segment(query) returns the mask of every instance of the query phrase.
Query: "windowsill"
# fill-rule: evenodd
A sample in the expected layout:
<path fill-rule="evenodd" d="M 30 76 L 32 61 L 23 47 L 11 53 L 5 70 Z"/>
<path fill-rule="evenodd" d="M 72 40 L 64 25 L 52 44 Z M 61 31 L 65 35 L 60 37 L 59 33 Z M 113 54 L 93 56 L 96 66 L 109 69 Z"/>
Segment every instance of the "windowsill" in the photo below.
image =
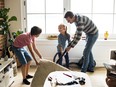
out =
<path fill-rule="evenodd" d="M 103 36 L 105 35 L 101 34 L 99 35 L 98 41 L 107 41 L 108 42 L 108 41 L 116 41 L 116 35 L 115 34 L 109 35 L 108 39 L 107 40 L 104 40 L 104 37 Z M 40 35 L 40 37 L 37 39 L 37 41 L 57 41 L 57 40 L 50 40 L 46 38 L 49 36 L 49 34 L 48 35 L 47 34 L 45 35 L 45 34 Z M 85 35 L 83 34 L 82 37 L 85 37 Z M 71 37 L 73 37 L 73 35 L 71 34 Z M 53 34 L 53 35 L 57 35 L 57 34 Z M 52 35 L 52 34 L 51 35 Z M 81 40 L 82 40 L 82 39 Z"/>
<path fill-rule="evenodd" d="M 108 39 L 106 40 L 102 39 L 98 39 L 98 41 L 116 41 L 116 39 Z"/>
<path fill-rule="evenodd" d="M 36 40 L 39 41 L 57 41 L 57 39 L 55 40 L 50 40 L 46 38 L 40 38 Z M 109 39 L 105 40 L 101 38 L 96 41 L 116 41 L 116 39 Z M 83 39 L 80 40 L 83 41 Z"/>
<path fill-rule="evenodd" d="M 112 46 L 116 45 L 116 39 L 110 39 L 106 40 L 102 39 L 98 39 L 95 44 L 96 45 L 103 46 L 107 46 L 110 45 L 108 46 L 114 45 Z M 37 44 L 42 45 L 57 45 L 58 44 L 58 40 L 54 40 L 42 39 L 38 39 L 37 42 Z M 80 40 L 77 45 L 78 46 L 82 46 L 86 44 L 85 41 L 86 40 Z"/>

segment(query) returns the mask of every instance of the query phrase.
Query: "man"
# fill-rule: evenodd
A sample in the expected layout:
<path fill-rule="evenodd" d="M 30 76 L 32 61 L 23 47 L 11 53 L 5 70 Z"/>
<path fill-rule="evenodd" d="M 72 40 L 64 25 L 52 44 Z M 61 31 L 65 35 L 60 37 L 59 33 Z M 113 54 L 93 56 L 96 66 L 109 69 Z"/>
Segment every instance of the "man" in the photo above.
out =
<path fill-rule="evenodd" d="M 83 52 L 83 57 L 84 59 L 83 64 L 81 68 L 81 72 L 82 72 L 86 73 L 87 71 L 90 72 L 94 72 L 94 60 L 92 52 L 92 48 L 98 37 L 98 30 L 96 26 L 88 17 L 77 14 L 72 13 L 74 12 L 68 11 L 67 11 L 64 17 L 68 23 L 73 24 L 71 23 L 75 23 L 76 28 L 77 28 L 73 39 L 70 46 L 65 49 L 68 51 L 76 45 L 81 38 L 82 34 L 83 31 L 86 35 L 86 43 L 85 48 Z"/>

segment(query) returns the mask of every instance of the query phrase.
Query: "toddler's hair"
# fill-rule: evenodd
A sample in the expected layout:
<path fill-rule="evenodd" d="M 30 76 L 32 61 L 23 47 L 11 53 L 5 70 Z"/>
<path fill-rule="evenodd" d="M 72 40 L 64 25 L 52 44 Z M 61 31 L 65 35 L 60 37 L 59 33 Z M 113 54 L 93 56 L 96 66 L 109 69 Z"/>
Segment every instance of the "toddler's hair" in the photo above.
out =
<path fill-rule="evenodd" d="M 66 31 L 65 32 L 66 35 L 68 35 L 67 30 L 67 26 L 65 24 L 61 24 L 58 26 L 62 26 L 65 27 Z"/>
<path fill-rule="evenodd" d="M 65 28 L 67 32 L 67 26 L 65 24 L 61 24 L 58 26 L 62 26 L 65 27 Z"/>

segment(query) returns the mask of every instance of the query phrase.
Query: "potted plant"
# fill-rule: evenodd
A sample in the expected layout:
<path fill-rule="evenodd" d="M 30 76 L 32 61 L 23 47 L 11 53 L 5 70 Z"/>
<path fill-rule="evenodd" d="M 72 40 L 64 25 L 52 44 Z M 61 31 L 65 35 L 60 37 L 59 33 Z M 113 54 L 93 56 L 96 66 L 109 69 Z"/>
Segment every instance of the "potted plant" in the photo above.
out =
<path fill-rule="evenodd" d="M 21 34 L 23 33 L 23 31 L 19 31 L 19 30 L 15 32 L 12 32 L 12 34 L 13 38 L 10 38 L 9 41 L 10 45 L 12 46 L 13 43 L 15 38 Z"/>
<path fill-rule="evenodd" d="M 10 8 L 1 8 L 0 11 L 0 30 L 2 34 L 6 34 L 9 33 L 10 22 L 13 21 L 17 21 L 17 17 L 15 16 L 11 16 L 10 18 L 8 14 L 10 10 Z"/>
<path fill-rule="evenodd" d="M 12 25 L 10 24 L 11 21 L 17 21 L 17 17 L 16 16 L 11 16 L 10 18 L 8 14 L 10 10 L 10 8 L 2 8 L 0 9 L 0 35 L 4 35 L 4 36 L 6 38 L 4 44 L 3 44 L 3 48 L 2 48 L 3 54 L 2 57 L 5 57 L 7 54 L 6 53 L 8 47 L 7 47 L 8 44 L 7 43 L 9 37 L 11 38 L 9 29 L 10 29 L 10 25 Z M 9 36 L 9 37 L 8 36 Z"/>
<path fill-rule="evenodd" d="M 8 49 L 8 57 L 14 57 L 14 58 L 17 64 L 17 68 L 21 66 L 21 65 L 16 57 L 17 56 L 14 56 L 14 53 L 12 48 L 14 40 L 16 37 L 23 33 L 23 31 L 19 31 L 19 30 L 15 32 L 12 32 L 12 37 L 14 38 L 10 38 L 9 41 L 10 45 Z"/>

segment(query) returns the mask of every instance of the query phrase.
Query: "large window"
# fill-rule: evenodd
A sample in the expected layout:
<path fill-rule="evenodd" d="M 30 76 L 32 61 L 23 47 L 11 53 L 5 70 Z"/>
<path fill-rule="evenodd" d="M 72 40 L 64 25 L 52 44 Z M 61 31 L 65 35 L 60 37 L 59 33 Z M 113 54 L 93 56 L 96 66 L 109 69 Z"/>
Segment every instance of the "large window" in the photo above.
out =
<path fill-rule="evenodd" d="M 95 23 L 99 30 L 100 34 L 102 34 L 106 31 L 108 31 L 110 35 L 111 34 L 116 34 L 116 1 L 114 0 L 27 0 L 27 30 L 29 31 L 31 27 L 35 25 L 41 27 L 43 31 L 43 34 L 58 34 L 58 25 L 61 23 L 66 22 L 63 24 L 67 24 L 66 21 L 62 21 L 64 20 L 63 15 L 64 17 L 64 7 L 65 9 L 66 10 L 70 10 L 74 12 L 75 13 L 79 13 L 83 15 L 87 16 L 91 19 L 92 19 L 94 23 Z M 74 34 L 76 28 L 74 24 L 70 25 L 69 23 L 68 27 L 68 31 L 70 34 Z"/>
<path fill-rule="evenodd" d="M 115 10 L 114 5 L 115 5 L 114 2 L 116 0 L 70 0 L 71 2 L 71 11 L 76 12 L 77 14 L 77 12 L 83 15 L 85 15 L 89 17 L 89 18 L 93 20 L 93 21 L 96 25 L 98 28 L 100 33 L 102 34 L 106 31 L 107 31 L 111 34 L 116 34 L 116 30 L 114 28 L 115 26 L 113 25 L 116 24 L 116 23 L 113 22 L 115 21 L 113 20 L 116 20 L 116 19 L 114 19 L 114 8 Z M 71 31 L 71 33 L 73 29 L 72 29 L 74 27 L 74 24 L 71 28 L 72 30 Z"/>
<path fill-rule="evenodd" d="M 27 26 L 28 32 L 32 26 L 40 26 L 38 27 L 42 28 L 42 33 L 45 34 L 53 34 L 58 32 L 58 28 L 57 28 L 60 23 L 63 23 L 63 0 L 27 0 Z"/>

